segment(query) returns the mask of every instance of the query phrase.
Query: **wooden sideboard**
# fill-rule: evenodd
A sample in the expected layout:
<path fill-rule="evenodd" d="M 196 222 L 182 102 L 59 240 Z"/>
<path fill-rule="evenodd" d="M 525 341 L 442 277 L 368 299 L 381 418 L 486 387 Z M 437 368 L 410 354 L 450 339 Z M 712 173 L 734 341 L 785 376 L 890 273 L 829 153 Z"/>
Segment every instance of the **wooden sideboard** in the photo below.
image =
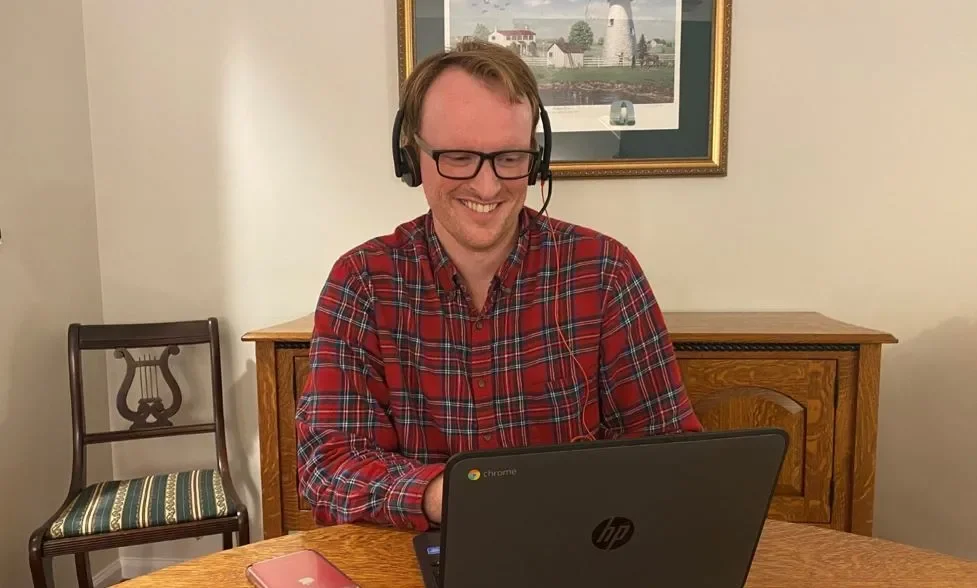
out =
<path fill-rule="evenodd" d="M 844 323 L 814 312 L 665 312 L 665 318 L 676 349 L 688 393 L 705 428 L 712 430 L 774 426 L 786 430 L 791 438 L 769 514 L 771 518 L 823 526 L 864 535 L 872 535 L 876 458 L 877 415 L 882 344 L 897 342 L 891 334 Z M 263 530 L 265 539 L 316 526 L 310 508 L 297 491 L 294 417 L 296 400 L 307 377 L 312 315 L 290 322 L 247 333 L 242 340 L 255 342 L 256 350 Z"/>

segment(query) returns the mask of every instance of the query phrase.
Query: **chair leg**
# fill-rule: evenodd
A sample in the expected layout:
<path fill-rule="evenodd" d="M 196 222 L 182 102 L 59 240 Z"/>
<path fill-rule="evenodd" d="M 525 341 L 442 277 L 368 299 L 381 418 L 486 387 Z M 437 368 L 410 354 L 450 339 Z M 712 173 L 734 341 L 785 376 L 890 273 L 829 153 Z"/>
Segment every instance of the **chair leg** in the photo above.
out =
<path fill-rule="evenodd" d="M 92 575 L 91 571 L 90 560 L 88 553 L 75 553 L 75 559 L 78 583 L 80 588 L 94 588 Z"/>
<path fill-rule="evenodd" d="M 53 582 L 53 563 L 51 557 L 44 557 L 40 554 L 40 550 L 32 546 L 29 550 L 29 560 L 32 579 L 34 588 L 50 588 L 50 583 Z"/>
<path fill-rule="evenodd" d="M 249 532 L 249 518 L 246 512 L 242 514 L 239 514 L 238 546 L 248 545 L 250 541 Z"/>
<path fill-rule="evenodd" d="M 233 541 L 233 532 L 226 532 L 222 534 L 223 538 L 223 549 L 226 550 L 234 548 Z"/>

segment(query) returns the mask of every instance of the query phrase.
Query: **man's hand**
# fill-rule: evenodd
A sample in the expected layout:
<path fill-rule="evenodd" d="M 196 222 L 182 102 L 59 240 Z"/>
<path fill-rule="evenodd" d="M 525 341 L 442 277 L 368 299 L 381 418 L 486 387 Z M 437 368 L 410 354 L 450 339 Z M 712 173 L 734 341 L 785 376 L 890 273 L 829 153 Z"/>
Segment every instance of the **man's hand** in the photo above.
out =
<path fill-rule="evenodd" d="M 441 520 L 443 484 L 443 473 L 431 481 L 426 488 L 423 497 L 423 509 L 426 517 L 432 522 L 436 524 L 440 524 Z"/>

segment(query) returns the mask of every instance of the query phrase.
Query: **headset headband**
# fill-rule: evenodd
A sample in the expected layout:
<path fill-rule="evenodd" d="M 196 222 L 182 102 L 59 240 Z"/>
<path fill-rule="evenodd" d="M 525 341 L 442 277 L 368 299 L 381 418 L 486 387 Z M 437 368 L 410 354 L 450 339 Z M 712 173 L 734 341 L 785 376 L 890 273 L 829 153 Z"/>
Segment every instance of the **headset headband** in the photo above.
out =
<path fill-rule="evenodd" d="M 540 163 L 539 176 L 542 180 L 548 182 L 551 178 L 550 167 L 552 143 L 552 134 L 550 122 L 547 111 L 545 109 L 539 96 L 537 95 L 539 106 L 540 118 L 542 122 L 544 131 L 544 142 L 542 158 Z"/>
<path fill-rule="evenodd" d="M 393 127 L 392 149 L 395 177 L 402 178 L 404 171 L 404 165 L 402 161 L 400 139 L 402 124 L 404 114 L 402 108 L 399 108 L 396 114 Z"/>

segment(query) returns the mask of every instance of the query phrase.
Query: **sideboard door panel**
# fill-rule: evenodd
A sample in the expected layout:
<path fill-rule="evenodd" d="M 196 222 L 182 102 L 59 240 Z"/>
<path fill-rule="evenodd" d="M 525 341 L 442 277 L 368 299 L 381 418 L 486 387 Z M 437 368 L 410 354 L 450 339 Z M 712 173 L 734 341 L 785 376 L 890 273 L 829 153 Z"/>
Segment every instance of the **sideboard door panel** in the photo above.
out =
<path fill-rule="evenodd" d="M 784 520 L 815 523 L 828 523 L 831 519 L 830 495 L 832 480 L 836 360 L 803 359 L 721 359 L 700 358 L 679 360 L 687 389 L 696 411 L 707 430 L 723 430 L 768 427 L 781 428 L 789 434 L 790 441 L 770 509 L 770 516 Z"/>
<path fill-rule="evenodd" d="M 727 430 L 748 427 L 772 427 L 785 430 L 791 440 L 803 439 L 806 416 L 803 406 L 788 396 L 774 390 L 756 387 L 728 388 L 708 395 L 695 403 L 696 411 L 706 430 Z M 804 480 L 804 443 L 790 443 L 778 481 L 777 494 L 802 496 Z"/>

